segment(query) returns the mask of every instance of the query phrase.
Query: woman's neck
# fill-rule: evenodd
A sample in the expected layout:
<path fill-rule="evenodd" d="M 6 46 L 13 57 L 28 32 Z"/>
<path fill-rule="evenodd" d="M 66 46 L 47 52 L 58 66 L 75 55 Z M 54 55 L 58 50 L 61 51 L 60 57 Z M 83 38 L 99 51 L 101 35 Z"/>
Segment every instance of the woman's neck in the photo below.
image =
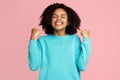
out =
<path fill-rule="evenodd" d="M 54 31 L 54 35 L 59 36 L 66 36 L 68 34 L 64 32 L 66 31 Z"/>

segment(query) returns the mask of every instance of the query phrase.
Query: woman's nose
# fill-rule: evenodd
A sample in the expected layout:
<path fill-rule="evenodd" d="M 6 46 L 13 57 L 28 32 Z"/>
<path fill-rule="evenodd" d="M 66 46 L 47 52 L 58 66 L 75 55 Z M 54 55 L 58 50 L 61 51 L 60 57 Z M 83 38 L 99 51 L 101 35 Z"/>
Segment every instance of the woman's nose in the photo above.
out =
<path fill-rule="evenodd" d="M 57 20 L 61 20 L 61 17 L 57 17 Z"/>

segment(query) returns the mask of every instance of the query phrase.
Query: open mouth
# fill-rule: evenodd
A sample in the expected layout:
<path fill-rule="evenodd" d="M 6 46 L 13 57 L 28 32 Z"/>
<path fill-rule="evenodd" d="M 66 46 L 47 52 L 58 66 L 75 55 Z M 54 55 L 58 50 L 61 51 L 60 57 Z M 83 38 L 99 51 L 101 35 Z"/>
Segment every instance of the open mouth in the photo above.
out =
<path fill-rule="evenodd" d="M 63 23 L 64 22 L 56 21 L 55 24 L 58 25 L 62 25 Z"/>

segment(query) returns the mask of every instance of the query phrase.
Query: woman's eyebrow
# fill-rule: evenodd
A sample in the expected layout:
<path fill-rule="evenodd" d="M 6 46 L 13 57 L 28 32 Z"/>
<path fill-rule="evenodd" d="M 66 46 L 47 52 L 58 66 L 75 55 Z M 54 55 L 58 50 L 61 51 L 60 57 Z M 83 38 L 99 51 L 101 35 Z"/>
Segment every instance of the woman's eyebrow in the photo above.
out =
<path fill-rule="evenodd" d="M 62 14 L 60 15 L 65 15 L 66 16 L 68 14 Z"/>

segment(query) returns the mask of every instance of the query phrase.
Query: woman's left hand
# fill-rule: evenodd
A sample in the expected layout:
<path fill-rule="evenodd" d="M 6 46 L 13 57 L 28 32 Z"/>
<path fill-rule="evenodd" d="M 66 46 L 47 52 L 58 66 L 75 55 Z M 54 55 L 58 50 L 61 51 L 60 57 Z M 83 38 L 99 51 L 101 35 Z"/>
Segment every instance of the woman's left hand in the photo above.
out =
<path fill-rule="evenodd" d="M 85 29 L 81 31 L 81 35 L 86 38 L 90 38 L 90 34 L 89 30 Z"/>

